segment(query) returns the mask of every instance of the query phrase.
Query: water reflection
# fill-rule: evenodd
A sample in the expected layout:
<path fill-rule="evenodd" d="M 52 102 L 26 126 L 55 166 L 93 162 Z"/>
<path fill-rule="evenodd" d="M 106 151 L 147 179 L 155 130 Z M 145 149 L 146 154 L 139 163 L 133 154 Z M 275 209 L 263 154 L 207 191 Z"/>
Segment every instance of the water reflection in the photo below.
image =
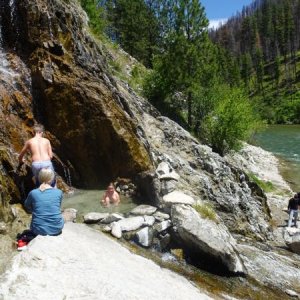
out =
<path fill-rule="evenodd" d="M 123 213 L 127 213 L 137 206 L 137 205 L 133 200 L 122 195 L 120 195 L 121 201 L 119 205 L 117 206 L 104 207 L 99 203 L 102 198 L 106 190 L 76 190 L 73 195 L 65 195 L 62 206 L 63 209 L 68 208 L 74 208 L 78 210 L 77 217 L 77 222 L 82 222 L 84 215 L 90 212 L 106 212 L 111 213 L 116 212 Z"/>

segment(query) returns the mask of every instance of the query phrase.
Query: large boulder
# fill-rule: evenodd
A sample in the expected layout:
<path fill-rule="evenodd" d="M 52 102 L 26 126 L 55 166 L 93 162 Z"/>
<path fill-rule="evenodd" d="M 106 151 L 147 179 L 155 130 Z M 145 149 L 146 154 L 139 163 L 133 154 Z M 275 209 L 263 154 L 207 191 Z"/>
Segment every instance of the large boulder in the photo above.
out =
<path fill-rule="evenodd" d="M 186 205 L 172 205 L 171 218 L 176 234 L 182 242 L 183 247 L 188 249 L 192 253 L 201 256 L 209 258 L 214 267 L 219 265 L 226 268 L 228 272 L 237 273 L 246 273 L 246 270 L 240 257 L 236 247 L 236 242 L 224 225 L 208 218 L 203 218 L 193 207 Z"/>
<path fill-rule="evenodd" d="M 33 300 L 48 299 L 77 299 L 84 298 L 93 300 L 100 299 L 106 300 L 113 299 L 166 299 L 205 300 L 212 299 L 183 277 L 157 265 L 153 262 L 141 256 L 136 255 L 106 236 L 82 224 L 68 223 L 64 227 L 62 235 L 56 237 L 46 236 L 38 236 L 29 244 L 28 249 L 16 255 L 10 268 L 0 278 L 0 299 L 12 300 L 19 299 L 29 299 Z"/>
<path fill-rule="evenodd" d="M 249 276 L 253 278 L 261 284 L 265 286 L 271 286 L 283 291 L 290 290 L 296 292 L 300 297 L 300 258 L 297 254 L 287 253 L 290 251 L 285 251 L 282 249 L 278 251 L 269 247 L 264 244 L 259 247 L 245 244 L 239 244 L 238 249 L 248 272 Z"/>
<path fill-rule="evenodd" d="M 286 230 L 284 232 L 284 239 L 286 244 L 289 248 L 289 249 L 295 253 L 300 254 L 300 229 L 291 227 L 292 228 L 286 228 Z"/>

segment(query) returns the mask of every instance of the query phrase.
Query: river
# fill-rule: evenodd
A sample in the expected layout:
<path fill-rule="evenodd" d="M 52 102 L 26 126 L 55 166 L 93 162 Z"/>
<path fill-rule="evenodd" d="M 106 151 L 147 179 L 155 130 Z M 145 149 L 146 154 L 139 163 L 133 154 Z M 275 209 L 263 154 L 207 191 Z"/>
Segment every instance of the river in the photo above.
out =
<path fill-rule="evenodd" d="M 259 133 L 255 135 L 254 140 L 254 144 L 264 149 L 273 153 L 280 159 L 281 163 L 280 171 L 285 180 L 286 180 L 294 191 L 300 191 L 300 125 L 274 125 L 266 127 L 266 129 Z"/>

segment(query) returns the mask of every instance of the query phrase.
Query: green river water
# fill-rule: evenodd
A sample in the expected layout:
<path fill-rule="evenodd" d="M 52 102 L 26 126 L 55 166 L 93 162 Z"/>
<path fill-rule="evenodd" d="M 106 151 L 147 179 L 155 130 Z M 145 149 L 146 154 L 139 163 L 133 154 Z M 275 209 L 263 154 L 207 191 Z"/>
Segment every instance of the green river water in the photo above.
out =
<path fill-rule="evenodd" d="M 255 144 L 266 150 L 272 152 L 282 161 L 280 170 L 282 175 L 289 184 L 294 191 L 300 191 L 300 125 L 275 125 L 269 126 L 263 131 L 259 133 L 255 136 Z"/>

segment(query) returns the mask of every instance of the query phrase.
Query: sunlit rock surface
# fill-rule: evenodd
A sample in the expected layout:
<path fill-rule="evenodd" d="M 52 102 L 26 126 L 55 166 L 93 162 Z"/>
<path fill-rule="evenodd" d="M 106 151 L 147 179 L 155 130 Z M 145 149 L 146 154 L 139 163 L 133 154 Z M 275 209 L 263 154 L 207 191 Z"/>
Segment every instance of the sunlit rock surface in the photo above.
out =
<path fill-rule="evenodd" d="M 0 277 L 0 299 L 10 300 L 21 299 L 39 300 L 44 299 L 87 299 L 91 300 L 106 299 L 144 299 L 197 300 L 213 299 L 199 290 L 185 278 L 165 269 L 161 268 L 150 260 L 133 254 L 108 237 L 83 225 L 67 223 L 61 236 L 55 237 L 44 237 L 40 236 L 33 240 L 27 249 L 14 258 L 12 266 L 8 272 Z"/>

